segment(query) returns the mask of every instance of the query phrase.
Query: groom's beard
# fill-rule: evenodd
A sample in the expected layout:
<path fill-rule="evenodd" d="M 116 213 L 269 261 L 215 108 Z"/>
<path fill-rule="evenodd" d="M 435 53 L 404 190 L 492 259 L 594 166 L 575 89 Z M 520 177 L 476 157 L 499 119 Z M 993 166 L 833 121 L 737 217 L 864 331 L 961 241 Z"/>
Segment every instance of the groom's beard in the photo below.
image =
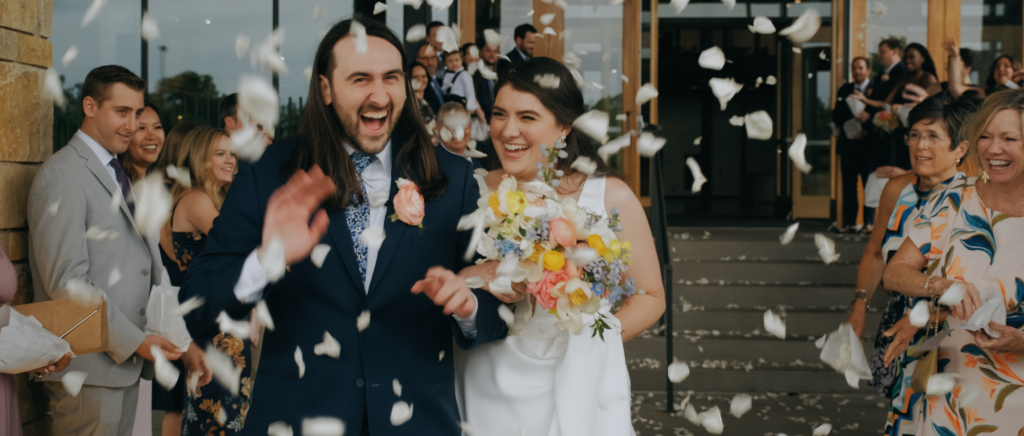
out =
<path fill-rule="evenodd" d="M 332 105 L 339 116 L 344 131 L 353 142 L 354 148 L 369 154 L 375 154 L 380 153 L 389 141 L 400 114 L 396 112 L 395 104 L 389 104 L 383 107 L 379 107 L 366 103 L 354 112 L 345 112 L 338 102 L 337 98 L 333 98 L 334 103 Z M 361 114 L 369 111 L 388 111 L 388 115 L 384 120 L 384 128 L 382 132 L 373 134 L 367 131 L 368 127 L 364 126 Z"/>

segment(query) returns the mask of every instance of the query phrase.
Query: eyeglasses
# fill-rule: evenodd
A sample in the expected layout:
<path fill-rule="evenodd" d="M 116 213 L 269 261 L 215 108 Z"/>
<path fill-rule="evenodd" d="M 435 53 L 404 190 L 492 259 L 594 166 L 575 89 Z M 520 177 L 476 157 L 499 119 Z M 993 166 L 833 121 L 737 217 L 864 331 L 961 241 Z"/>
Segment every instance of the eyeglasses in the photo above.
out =
<path fill-rule="evenodd" d="M 909 146 L 916 146 L 919 142 L 924 141 L 927 148 L 938 148 L 942 146 L 949 146 L 948 142 L 949 140 L 936 137 L 933 135 L 929 137 L 924 136 L 916 132 L 909 132 L 904 135 L 904 143 Z"/>

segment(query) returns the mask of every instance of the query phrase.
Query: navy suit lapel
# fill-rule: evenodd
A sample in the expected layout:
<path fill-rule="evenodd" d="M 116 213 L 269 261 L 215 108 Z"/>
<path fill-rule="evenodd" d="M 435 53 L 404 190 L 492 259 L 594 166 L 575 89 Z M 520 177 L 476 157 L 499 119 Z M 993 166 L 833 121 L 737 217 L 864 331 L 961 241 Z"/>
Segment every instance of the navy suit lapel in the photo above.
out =
<path fill-rule="evenodd" d="M 375 289 L 379 284 L 405 232 L 409 225 L 399 220 L 392 221 L 389 217 L 395 213 L 394 198 L 398 191 L 396 180 L 402 176 L 397 164 L 397 158 L 403 142 L 395 135 L 392 139 L 392 158 L 391 181 L 384 224 L 385 238 L 379 250 L 369 288 L 369 295 L 375 294 Z"/>
<path fill-rule="evenodd" d="M 348 225 L 344 209 L 333 213 L 329 215 L 330 222 L 328 231 L 334 243 L 335 250 L 339 255 L 347 271 L 352 284 L 360 296 L 365 296 L 364 287 L 360 279 L 358 264 L 351 237 L 351 233 Z"/>

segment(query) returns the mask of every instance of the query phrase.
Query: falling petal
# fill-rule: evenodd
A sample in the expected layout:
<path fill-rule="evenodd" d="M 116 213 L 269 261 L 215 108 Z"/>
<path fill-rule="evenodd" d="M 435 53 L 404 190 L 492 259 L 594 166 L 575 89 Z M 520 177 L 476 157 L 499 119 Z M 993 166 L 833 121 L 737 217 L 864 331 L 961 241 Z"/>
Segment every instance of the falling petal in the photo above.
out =
<path fill-rule="evenodd" d="M 325 14 L 325 9 L 319 5 L 314 5 L 312 11 L 312 20 L 315 21 L 321 19 Z"/>
<path fill-rule="evenodd" d="M 159 384 L 169 391 L 172 391 L 178 380 L 180 372 L 177 368 L 168 361 L 162 349 L 155 345 L 151 345 L 150 351 L 154 359 L 155 377 Z"/>
<path fill-rule="evenodd" d="M 66 68 L 74 62 L 77 58 L 79 51 L 76 46 L 70 46 L 64 55 L 61 60 L 62 68 Z"/>
<path fill-rule="evenodd" d="M 276 421 L 278 422 L 271 423 L 268 427 L 268 436 L 294 436 L 294 433 L 292 427 L 286 423 L 282 421 Z"/>
<path fill-rule="evenodd" d="M 784 321 L 770 309 L 764 313 L 764 326 L 766 331 L 770 334 L 781 339 L 786 339 L 786 327 Z"/>
<path fill-rule="evenodd" d="M 312 66 L 308 66 L 304 68 L 303 73 L 304 76 L 307 80 L 311 80 L 313 71 L 313 67 Z"/>
<path fill-rule="evenodd" d="M 205 351 L 205 357 L 207 365 L 211 370 L 215 379 L 226 389 L 230 391 L 233 395 L 237 395 L 240 388 L 240 378 L 241 370 L 235 366 L 233 358 L 218 349 L 213 344 L 209 344 Z"/>
<path fill-rule="evenodd" d="M 112 230 L 103 230 L 96 226 L 92 226 L 87 229 L 85 236 L 87 240 L 95 241 L 114 240 L 119 236 L 119 232 Z"/>
<path fill-rule="evenodd" d="M 745 118 L 740 116 L 734 116 L 729 119 L 729 123 L 734 126 L 743 126 L 745 122 Z"/>
<path fill-rule="evenodd" d="M 655 136 L 653 133 L 645 132 L 639 136 L 637 143 L 637 150 L 640 155 L 646 157 L 653 157 L 666 144 L 667 139 Z"/>
<path fill-rule="evenodd" d="M 811 39 L 817 32 L 821 23 L 821 19 L 817 11 L 812 8 L 808 8 L 792 25 L 780 31 L 779 34 L 787 37 L 795 44 L 801 44 Z"/>
<path fill-rule="evenodd" d="M 110 212 L 113 214 L 119 214 L 119 210 L 123 199 L 123 196 L 112 195 L 110 206 Z"/>
<path fill-rule="evenodd" d="M 699 426 L 701 421 L 700 417 L 697 413 L 693 405 L 694 404 L 687 404 L 684 407 L 684 417 L 690 422 L 694 425 Z"/>
<path fill-rule="evenodd" d="M 174 180 L 185 188 L 191 188 L 191 177 L 190 172 L 188 168 L 179 168 L 173 165 L 169 165 L 166 169 L 166 173 L 167 177 Z"/>
<path fill-rule="evenodd" d="M 950 307 L 961 302 L 964 296 L 965 288 L 962 282 L 958 281 L 954 281 L 952 285 L 948 288 L 938 301 L 939 304 L 945 306 Z"/>
<path fill-rule="evenodd" d="M 67 102 L 58 73 L 51 67 L 46 70 L 45 85 L 46 94 L 50 96 L 53 100 L 55 105 L 63 110 L 66 106 Z"/>
<path fill-rule="evenodd" d="M 414 7 L 415 10 L 419 10 L 419 9 L 423 2 L 423 0 L 397 0 L 397 3 L 402 5 L 406 5 Z"/>
<path fill-rule="evenodd" d="M 724 66 L 726 62 L 724 53 L 718 46 L 712 46 L 701 53 L 698 60 L 698 64 L 703 68 L 713 70 L 721 70 Z"/>
<path fill-rule="evenodd" d="M 368 52 L 368 41 L 365 26 L 354 20 L 351 22 L 349 34 L 354 37 L 353 41 L 356 47 L 355 52 L 359 54 L 364 54 Z"/>
<path fill-rule="evenodd" d="M 298 367 L 298 375 L 299 379 L 303 378 L 305 371 L 305 364 L 303 358 L 303 354 L 300 347 L 297 345 L 294 355 L 294 359 Z"/>
<path fill-rule="evenodd" d="M 677 14 L 681 13 L 688 4 L 690 0 L 671 0 L 670 3 L 672 7 L 676 10 Z"/>
<path fill-rule="evenodd" d="M 556 15 L 555 13 L 546 13 L 548 14 L 543 14 L 539 19 L 539 20 L 543 25 L 547 26 L 551 24 L 551 23 L 554 19 Z"/>
<path fill-rule="evenodd" d="M 316 418 L 304 418 L 302 421 L 302 436 L 343 436 L 345 432 L 345 424 L 339 419 L 331 417 L 318 417 Z"/>
<path fill-rule="evenodd" d="M 699 146 L 700 145 L 702 140 L 702 136 L 698 136 L 693 142 L 693 143 L 695 146 Z"/>
<path fill-rule="evenodd" d="M 223 427 L 227 421 L 227 415 L 223 407 L 219 408 L 218 407 L 218 411 L 216 419 L 219 424 L 219 425 Z M 170 390 L 170 388 L 167 389 Z"/>
<path fill-rule="evenodd" d="M 886 16 L 888 12 L 888 8 L 884 3 L 880 2 L 876 2 L 874 12 L 877 17 L 884 17 Z"/>
<path fill-rule="evenodd" d="M 596 171 L 597 167 L 597 163 L 588 157 L 584 156 L 581 156 L 574 161 L 571 165 L 571 169 L 575 169 L 588 175 L 592 175 Z"/>
<path fill-rule="evenodd" d="M 533 80 L 543 88 L 550 89 L 557 89 L 560 84 L 560 78 L 553 74 L 544 74 L 542 75 L 536 75 Z"/>
<path fill-rule="evenodd" d="M 487 154 L 479 151 L 474 148 L 476 147 L 467 147 L 463 152 L 462 156 L 469 158 L 483 158 L 487 157 Z M 471 140 L 468 142 L 476 142 Z"/>
<path fill-rule="evenodd" d="M 630 135 L 626 134 L 604 144 L 598 150 L 598 154 L 606 163 L 610 156 L 616 153 L 623 148 L 630 145 Z"/>
<path fill-rule="evenodd" d="M 761 77 L 757 77 L 755 80 L 755 88 L 759 87 L 763 82 L 763 80 Z"/>
<path fill-rule="evenodd" d="M 795 47 L 795 46 L 791 48 L 792 52 L 800 54 L 802 53 L 802 49 L 799 47 Z"/>
<path fill-rule="evenodd" d="M 680 383 L 686 379 L 690 374 L 690 367 L 684 362 L 674 360 L 673 363 L 668 366 L 667 371 L 669 380 L 673 383 Z"/>
<path fill-rule="evenodd" d="M 203 305 L 205 301 L 202 297 L 193 297 L 178 305 L 174 312 L 177 316 L 183 316 L 187 314 L 197 308 Z"/>
<path fill-rule="evenodd" d="M 413 412 L 413 405 L 407 403 L 403 401 L 399 401 L 394 404 L 391 412 L 390 421 L 393 426 L 399 426 L 405 423 L 411 419 Z"/>
<path fill-rule="evenodd" d="M 827 56 L 824 50 L 821 50 L 819 53 L 819 58 L 822 60 L 826 60 L 827 58 Z"/>
<path fill-rule="evenodd" d="M 438 360 L 441 361 L 442 361 L 445 355 L 445 350 L 441 350 L 440 352 L 439 350 L 439 355 Z"/>
<path fill-rule="evenodd" d="M 598 141 L 603 141 L 606 136 L 608 131 L 609 117 L 607 113 L 599 110 L 592 110 L 578 117 L 573 123 L 573 127 L 578 129 L 588 136 Z M 628 146 L 628 137 L 627 144 Z"/>
<path fill-rule="evenodd" d="M 691 190 L 694 193 L 700 192 L 703 184 L 708 180 L 705 177 L 702 173 L 698 163 L 693 157 L 687 157 L 686 164 L 692 173 L 694 180 Z"/>
<path fill-rule="evenodd" d="M 787 227 L 787 228 L 783 235 L 780 235 L 781 245 L 788 245 L 794 238 L 797 231 L 799 227 L 799 222 L 797 222 Z"/>
<path fill-rule="evenodd" d="M 819 348 L 819 350 L 823 348 L 826 342 L 828 336 L 827 334 L 825 335 L 815 341 L 815 345 L 818 350 Z"/>
<path fill-rule="evenodd" d="M 160 34 L 157 22 L 150 16 L 148 12 L 144 12 L 141 25 L 141 35 L 143 39 L 149 41 L 154 40 L 160 37 Z"/>
<path fill-rule="evenodd" d="M 658 96 L 658 91 L 652 84 L 648 83 L 642 86 L 637 92 L 636 97 L 636 102 L 638 106 L 646 103 L 652 99 Z"/>
<path fill-rule="evenodd" d="M 823 234 L 818 233 L 814 235 L 815 244 L 819 251 L 818 252 L 820 256 L 826 265 L 833 263 L 841 256 L 835 252 L 835 245 L 834 241 Z"/>
<path fill-rule="evenodd" d="M 598 258 L 599 254 L 595 249 L 587 247 L 580 247 L 568 250 L 565 254 L 565 257 L 569 258 L 577 265 L 587 265 Z"/>
<path fill-rule="evenodd" d="M 731 10 L 735 7 L 736 3 L 736 0 L 721 0 L 722 3 L 727 6 L 729 10 Z"/>
<path fill-rule="evenodd" d="M 730 414 L 737 418 L 739 418 L 751 410 L 752 406 L 752 397 L 747 394 L 737 394 L 732 398 L 730 405 Z"/>
<path fill-rule="evenodd" d="M 115 266 L 111 271 L 109 277 L 107 287 L 111 288 L 122 279 L 122 275 L 118 267 Z"/>
<path fill-rule="evenodd" d="M 477 70 L 481 73 L 482 77 L 488 80 L 497 80 L 497 74 L 489 69 L 484 62 L 483 59 L 478 61 L 478 66 Z"/>
<path fill-rule="evenodd" d="M 473 276 L 475 277 L 466 278 L 465 281 L 466 286 L 470 288 L 478 288 L 476 289 L 482 288 L 486 284 L 483 278 L 479 276 Z"/>
<path fill-rule="evenodd" d="M 284 274 L 286 270 L 285 259 L 285 248 L 284 241 L 278 236 L 274 236 L 267 246 L 262 256 L 258 258 L 259 263 L 265 271 L 269 282 L 276 283 Z"/>
<path fill-rule="evenodd" d="M 198 381 L 200 377 L 204 374 L 202 371 L 190 371 L 188 374 L 188 378 L 186 382 L 186 393 L 191 396 L 195 397 L 199 397 L 198 385 Z"/>
<path fill-rule="evenodd" d="M 923 300 L 917 302 L 911 310 L 909 316 L 911 325 L 915 327 L 923 327 L 927 325 L 930 317 L 929 306 L 927 302 Z"/>
<path fill-rule="evenodd" d="M 56 216 L 59 209 L 60 202 L 61 200 L 59 199 L 51 203 L 47 209 L 48 214 L 51 216 Z"/>
<path fill-rule="evenodd" d="M 83 307 L 94 307 L 100 304 L 104 300 L 103 291 L 80 279 L 70 279 L 64 286 L 70 298 Z"/>
<path fill-rule="evenodd" d="M 699 414 L 700 425 L 710 434 L 718 435 L 721 434 L 724 429 L 724 425 L 719 408 L 716 406 Z"/>
<path fill-rule="evenodd" d="M 409 28 L 406 35 L 406 41 L 412 43 L 418 42 L 424 40 L 426 36 L 426 30 L 425 25 L 421 24 L 416 24 Z"/>
<path fill-rule="evenodd" d="M 745 115 L 746 132 L 749 138 L 761 140 L 767 140 L 772 137 L 773 129 L 773 123 L 771 118 L 766 111 L 761 110 Z"/>
<path fill-rule="evenodd" d="M 826 423 L 819 426 L 813 430 L 812 436 L 828 436 L 832 429 L 832 425 L 827 423 Z"/>
<path fill-rule="evenodd" d="M 262 124 L 265 128 L 276 125 L 279 119 L 280 104 L 278 95 L 271 84 L 262 76 L 244 75 L 239 79 L 238 104 L 239 110 L 243 111 L 258 123 Z"/>
<path fill-rule="evenodd" d="M 371 315 L 369 311 L 362 311 L 360 315 L 357 318 L 357 330 L 361 332 L 368 328 L 370 324 L 370 319 Z"/>
<path fill-rule="evenodd" d="M 275 327 L 274 323 L 266 303 L 266 300 L 260 300 L 255 307 L 257 319 L 259 320 L 259 323 L 266 327 L 266 329 L 270 331 L 274 331 Z"/>
<path fill-rule="evenodd" d="M 926 387 L 926 395 L 930 397 L 937 396 L 943 396 L 953 390 L 959 375 L 955 373 L 938 373 L 936 374 L 932 374 L 928 379 Z"/>
<path fill-rule="evenodd" d="M 240 34 L 236 37 L 235 44 L 235 50 L 236 56 L 240 59 L 244 57 L 249 50 L 250 46 L 250 37 L 245 34 Z"/>
<path fill-rule="evenodd" d="M 360 235 L 358 239 L 368 248 L 374 250 L 378 250 L 382 244 L 385 238 L 385 234 L 383 229 L 366 228 Z"/>
<path fill-rule="evenodd" d="M 754 33 L 767 34 L 771 34 L 775 33 L 776 29 L 770 19 L 766 17 L 762 16 L 757 16 L 754 20 L 753 25 L 748 26 L 749 30 Z"/>
<path fill-rule="evenodd" d="M 451 6 L 454 0 L 427 0 L 427 4 L 431 6 L 433 11 L 441 11 Z"/>
<path fill-rule="evenodd" d="M 435 36 L 437 40 L 442 43 L 442 50 L 446 52 L 454 52 L 459 51 L 458 39 L 453 28 L 444 26 L 438 28 L 437 32 Z"/>
<path fill-rule="evenodd" d="M 475 431 L 473 429 L 468 423 L 464 421 L 460 423 L 460 426 L 465 436 L 474 436 Z"/>
<path fill-rule="evenodd" d="M 314 345 L 314 355 L 325 355 L 336 359 L 340 358 L 341 347 L 340 344 L 329 332 L 325 331 L 324 333 L 322 342 Z"/>
<path fill-rule="evenodd" d="M 326 257 L 331 250 L 331 246 L 327 244 L 317 244 L 313 249 L 310 256 L 312 262 L 317 268 L 321 268 Z"/>
<path fill-rule="evenodd" d="M 724 78 L 710 78 L 709 83 L 713 93 L 719 101 L 721 110 L 725 110 L 728 102 L 742 89 L 743 85 L 738 83 L 732 78 L 722 79 Z"/>
<path fill-rule="evenodd" d="M 553 29 L 550 27 L 545 27 L 542 32 L 543 35 L 548 35 L 557 36 L 557 32 Z"/>
<path fill-rule="evenodd" d="M 238 338 L 248 338 L 250 331 L 250 324 L 248 321 L 232 319 L 226 312 L 221 311 L 216 320 L 218 322 L 219 330 L 224 333 L 230 334 Z"/>
<path fill-rule="evenodd" d="M 398 398 L 402 396 L 402 386 L 398 379 L 396 378 L 394 379 L 393 380 L 393 390 L 395 394 Z"/>
<path fill-rule="evenodd" d="M 487 45 L 498 46 L 502 43 L 502 38 L 500 34 L 496 31 L 492 29 L 484 29 L 484 37 Z"/>
<path fill-rule="evenodd" d="M 515 314 L 504 304 L 498 305 L 498 312 L 499 318 L 506 322 L 507 325 L 511 327 L 514 322 Z"/>
<path fill-rule="evenodd" d="M 799 133 L 788 149 L 788 156 L 802 173 L 807 174 L 812 170 L 812 166 L 807 162 L 804 154 L 807 142 L 805 133 Z"/>
<path fill-rule="evenodd" d="M 621 80 L 625 83 L 629 83 L 629 78 L 625 75 L 621 75 Z"/>
<path fill-rule="evenodd" d="M 765 83 L 768 85 L 774 85 L 777 83 L 777 79 L 773 75 L 769 75 L 765 80 Z"/>
<path fill-rule="evenodd" d="M 284 32 L 283 28 L 278 28 L 271 33 L 267 38 L 262 41 L 258 47 L 252 52 L 251 61 L 254 67 L 259 66 L 275 72 L 283 76 L 288 74 L 288 69 L 279 51 L 279 47 L 283 44 Z"/>
<path fill-rule="evenodd" d="M 377 15 L 384 12 L 388 9 L 386 5 L 386 4 L 380 2 L 376 2 L 374 8 L 373 15 Z"/>
<path fill-rule="evenodd" d="M 107 0 L 93 0 L 90 6 L 84 15 L 81 27 L 84 28 L 86 27 L 99 16 L 100 13 L 107 3 Z"/>
<path fill-rule="evenodd" d="M 88 373 L 77 371 L 69 371 L 62 377 L 61 381 L 66 391 L 73 397 L 77 397 L 85 380 L 88 375 Z"/>

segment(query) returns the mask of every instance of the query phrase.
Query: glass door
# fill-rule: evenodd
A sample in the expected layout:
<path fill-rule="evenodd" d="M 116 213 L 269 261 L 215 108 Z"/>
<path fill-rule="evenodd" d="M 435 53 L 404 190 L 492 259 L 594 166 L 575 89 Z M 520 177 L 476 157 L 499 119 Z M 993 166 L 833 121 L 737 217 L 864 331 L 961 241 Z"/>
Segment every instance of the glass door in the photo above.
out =
<path fill-rule="evenodd" d="M 827 40 L 832 31 L 823 25 L 814 40 L 803 44 L 800 53 L 793 52 L 793 77 L 792 75 L 794 110 L 792 119 L 794 136 L 799 133 L 804 133 L 808 139 L 804 157 L 813 169 L 805 175 L 792 165 L 793 192 L 792 190 L 793 218 L 830 218 L 831 214 L 833 165 L 832 128 L 830 124 L 831 92 L 831 43 Z"/>

